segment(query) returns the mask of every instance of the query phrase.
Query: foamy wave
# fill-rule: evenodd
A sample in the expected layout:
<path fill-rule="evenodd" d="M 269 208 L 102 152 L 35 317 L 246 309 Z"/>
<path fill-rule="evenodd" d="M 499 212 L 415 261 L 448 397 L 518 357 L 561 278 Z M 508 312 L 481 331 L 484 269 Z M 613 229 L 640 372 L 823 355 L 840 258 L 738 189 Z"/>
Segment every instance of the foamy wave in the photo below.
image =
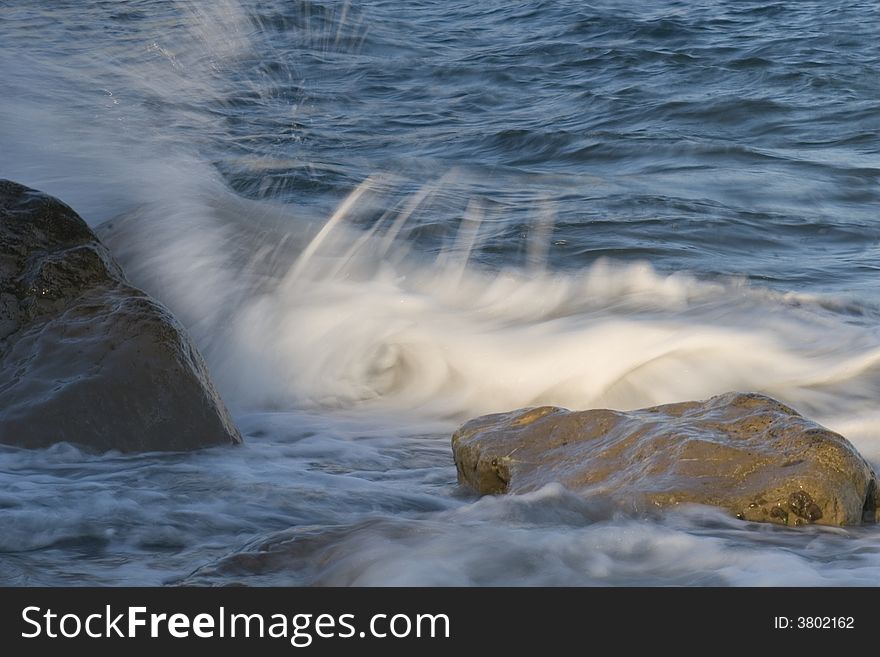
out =
<path fill-rule="evenodd" d="M 392 218 L 366 232 L 347 221 L 356 204 L 385 191 L 366 183 L 308 240 L 305 221 L 289 208 L 241 200 L 214 183 L 182 205 L 169 203 L 143 208 L 138 216 L 122 218 L 105 234 L 132 278 L 167 303 L 186 322 L 205 351 L 220 388 L 238 410 L 281 408 L 360 408 L 455 420 L 487 412 L 543 403 L 582 408 L 605 406 L 624 409 L 714 395 L 730 390 L 757 390 L 773 395 L 824 421 L 861 413 L 872 391 L 880 387 L 880 349 L 873 331 L 827 303 L 753 287 L 740 280 L 705 280 L 683 273 L 662 274 L 647 264 L 618 264 L 602 260 L 579 272 L 559 272 L 522 265 L 495 270 L 472 264 L 480 243 L 478 225 L 471 238 L 456 237 L 435 257 L 408 252 L 404 229 Z"/>

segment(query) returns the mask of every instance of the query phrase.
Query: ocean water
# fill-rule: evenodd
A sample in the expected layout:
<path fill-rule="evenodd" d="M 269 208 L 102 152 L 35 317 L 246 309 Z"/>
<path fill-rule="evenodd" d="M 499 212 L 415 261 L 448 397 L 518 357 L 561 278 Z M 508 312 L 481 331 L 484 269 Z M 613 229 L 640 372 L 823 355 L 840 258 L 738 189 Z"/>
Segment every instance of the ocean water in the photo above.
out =
<path fill-rule="evenodd" d="M 73 206 L 107 241 L 133 281 L 167 304 L 190 329 L 245 437 L 244 447 L 183 454 L 93 455 L 66 444 L 35 451 L 0 447 L 0 583 L 8 585 L 312 584 L 329 585 L 874 585 L 880 582 L 880 528 L 790 528 L 743 523 L 707 507 L 678 508 L 652 517 L 626 516 L 553 485 L 529 495 L 478 499 L 457 487 L 449 440 L 457 425 L 475 415 L 537 404 L 628 409 L 740 390 L 766 392 L 848 437 L 875 466 L 880 466 L 880 41 L 880 4 L 837 0 L 651 2 L 346 0 L 76 1 L 1 0 L 0 10 L 0 175 L 55 194 Z"/>

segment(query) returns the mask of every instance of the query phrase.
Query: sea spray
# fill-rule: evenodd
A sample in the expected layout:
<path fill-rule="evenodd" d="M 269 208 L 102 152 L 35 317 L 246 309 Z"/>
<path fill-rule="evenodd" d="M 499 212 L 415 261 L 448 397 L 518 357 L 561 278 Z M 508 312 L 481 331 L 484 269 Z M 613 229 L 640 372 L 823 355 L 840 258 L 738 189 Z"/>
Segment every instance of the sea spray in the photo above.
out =
<path fill-rule="evenodd" d="M 288 1 L 37 3 L 13 0 L 0 8 L 0 146 L 2 175 L 59 196 L 97 227 L 134 280 L 173 309 L 194 336 L 247 440 L 235 453 L 91 456 L 65 444 L 37 452 L 0 448 L 1 581 L 22 584 L 154 584 L 187 581 L 229 584 L 240 578 L 225 566 L 274 538 L 290 544 L 280 568 L 247 573 L 244 584 L 876 584 L 876 535 L 867 530 L 789 532 L 732 521 L 704 509 L 683 509 L 660 518 L 616 516 L 555 486 L 526 497 L 473 499 L 456 487 L 448 437 L 462 419 L 535 403 L 624 409 L 709 396 L 733 389 L 764 391 L 847 437 L 876 465 L 880 460 L 880 366 L 876 137 L 878 8 L 839 2 L 761 7 L 712 2 L 686 8 L 674 3 L 444 3 Z"/>

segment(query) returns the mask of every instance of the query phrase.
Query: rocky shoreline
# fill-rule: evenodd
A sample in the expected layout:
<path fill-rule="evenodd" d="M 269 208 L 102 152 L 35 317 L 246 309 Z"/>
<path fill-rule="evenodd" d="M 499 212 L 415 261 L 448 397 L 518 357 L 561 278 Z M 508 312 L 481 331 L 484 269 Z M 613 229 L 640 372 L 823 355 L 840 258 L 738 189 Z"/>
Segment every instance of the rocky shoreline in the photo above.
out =
<path fill-rule="evenodd" d="M 242 443 L 241 435 L 212 382 L 205 363 L 183 327 L 162 304 L 130 284 L 111 253 L 77 213 L 58 199 L 11 181 L 0 183 L 0 443 L 37 449 L 66 441 L 97 452 L 177 451 Z M 586 495 L 610 499 L 621 510 L 639 513 L 689 502 L 722 507 L 743 520 L 790 525 L 822 524 L 840 526 L 877 522 L 880 490 L 874 470 L 847 440 L 771 398 L 752 393 L 731 393 L 704 401 L 684 402 L 633 411 L 591 410 L 576 412 L 549 406 L 483 416 L 465 423 L 451 438 L 459 482 L 480 494 L 525 493 L 555 481 Z"/>

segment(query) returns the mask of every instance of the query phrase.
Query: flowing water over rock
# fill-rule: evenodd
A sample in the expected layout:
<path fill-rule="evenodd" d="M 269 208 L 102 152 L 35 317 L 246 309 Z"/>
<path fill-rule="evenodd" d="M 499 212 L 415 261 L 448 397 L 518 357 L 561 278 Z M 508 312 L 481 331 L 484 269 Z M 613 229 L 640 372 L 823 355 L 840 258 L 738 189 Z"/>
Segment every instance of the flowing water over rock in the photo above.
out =
<path fill-rule="evenodd" d="M 603 409 L 575 412 L 547 406 L 485 416 L 471 420 L 453 433 L 452 442 L 459 482 L 483 494 L 534 491 L 550 483 L 559 483 L 588 497 L 611 498 L 619 509 L 644 513 L 659 508 L 691 503 L 723 507 L 740 519 L 798 526 L 811 523 L 836 526 L 876 523 L 878 489 L 876 474 L 845 438 L 819 426 L 772 399 L 758 394 L 729 393 L 701 402 L 680 402 L 624 413 Z"/>
<path fill-rule="evenodd" d="M 0 327 L 0 409 L 0 443 L 35 448 L 66 441 L 99 451 L 174 451 L 241 442 L 241 438 L 212 383 L 202 358 L 181 326 L 162 305 L 128 284 L 116 261 L 79 216 L 59 200 L 9 181 L 0 180 L 0 247 L 4 253 L 0 273 Z"/>
<path fill-rule="evenodd" d="M 469 417 L 537 405 L 628 410 L 743 390 L 765 393 L 848 438 L 876 469 L 880 459 L 880 288 L 878 284 L 880 84 L 880 7 L 840 2 L 483 2 L 225 0 L 208 3 L 141 0 L 96 3 L 11 1 L 0 4 L 0 174 L 68 202 L 104 239 L 132 282 L 168 306 L 191 334 L 246 441 L 242 447 L 183 454 L 89 454 L 67 444 L 36 451 L 0 447 L 0 579 L 8 584 L 308 583 L 335 584 L 877 584 L 880 569 L 876 527 L 788 529 L 738 521 L 706 506 L 655 515 L 627 515 L 552 484 L 522 496 L 477 499 L 458 487 L 448 438 Z M 285 554 L 270 566 L 253 566 L 250 553 Z"/>

